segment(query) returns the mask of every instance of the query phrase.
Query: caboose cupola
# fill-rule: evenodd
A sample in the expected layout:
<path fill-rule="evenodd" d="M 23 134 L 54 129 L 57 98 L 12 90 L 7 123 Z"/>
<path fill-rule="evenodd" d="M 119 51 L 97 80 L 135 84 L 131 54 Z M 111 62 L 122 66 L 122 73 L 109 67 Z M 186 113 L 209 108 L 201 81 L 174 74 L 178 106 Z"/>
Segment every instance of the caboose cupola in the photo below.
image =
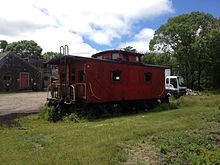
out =
<path fill-rule="evenodd" d="M 104 59 L 111 60 L 121 61 L 136 62 L 140 63 L 141 62 L 141 58 L 143 55 L 143 54 L 132 52 L 125 51 L 119 50 L 107 50 L 109 51 L 105 51 L 97 53 L 93 55 L 92 54 L 92 58 Z"/>

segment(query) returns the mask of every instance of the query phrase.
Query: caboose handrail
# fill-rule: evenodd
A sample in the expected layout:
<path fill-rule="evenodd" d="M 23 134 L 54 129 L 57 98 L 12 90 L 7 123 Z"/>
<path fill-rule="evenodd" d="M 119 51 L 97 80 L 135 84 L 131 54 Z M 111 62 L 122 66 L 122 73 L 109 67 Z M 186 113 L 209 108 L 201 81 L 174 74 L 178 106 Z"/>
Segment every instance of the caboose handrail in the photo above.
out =
<path fill-rule="evenodd" d="M 55 84 L 51 83 L 53 84 L 49 84 L 47 90 L 47 98 L 57 98 L 58 96 L 61 97 L 60 92 L 62 91 L 60 91 L 62 87 L 66 87 L 64 88 L 69 87 L 71 86 L 67 84 Z M 75 88 L 72 84 L 71 88 L 72 88 L 74 93 L 73 94 L 74 98 L 75 96 Z M 49 95 L 50 91 L 56 92 L 57 93 L 52 93 L 56 95 L 52 95 L 52 94 L 51 92 L 51 97 L 49 97 Z M 53 89 L 56 88 L 56 90 Z M 75 101 L 75 98 L 74 99 Z"/>
<path fill-rule="evenodd" d="M 74 85 L 70 85 L 70 88 L 72 88 L 72 91 L 73 99 L 71 100 L 75 101 L 75 89 Z"/>

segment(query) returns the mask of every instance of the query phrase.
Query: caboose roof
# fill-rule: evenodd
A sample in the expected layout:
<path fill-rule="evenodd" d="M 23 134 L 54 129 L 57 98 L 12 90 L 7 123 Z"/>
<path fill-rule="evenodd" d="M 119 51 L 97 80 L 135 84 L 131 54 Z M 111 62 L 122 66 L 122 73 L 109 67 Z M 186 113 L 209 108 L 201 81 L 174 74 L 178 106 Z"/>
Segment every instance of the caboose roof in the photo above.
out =
<path fill-rule="evenodd" d="M 102 59 L 94 58 L 84 57 L 71 55 L 67 55 L 65 56 L 59 56 L 52 59 L 46 62 L 46 64 L 58 65 L 60 64 L 60 60 L 64 60 L 62 59 L 66 58 L 66 62 L 68 63 L 72 63 L 74 61 L 97 61 L 102 62 L 115 63 L 124 64 L 140 66 L 153 67 L 157 67 L 166 69 L 167 67 L 159 65 L 146 64 L 134 62 L 126 61 L 116 60 Z"/>
<path fill-rule="evenodd" d="M 106 50 L 108 51 L 103 51 L 95 54 L 91 56 L 95 58 L 101 55 L 109 53 L 118 53 L 122 54 L 126 56 L 136 56 L 140 57 L 144 55 L 144 54 L 134 52 L 130 52 L 121 50 Z"/>

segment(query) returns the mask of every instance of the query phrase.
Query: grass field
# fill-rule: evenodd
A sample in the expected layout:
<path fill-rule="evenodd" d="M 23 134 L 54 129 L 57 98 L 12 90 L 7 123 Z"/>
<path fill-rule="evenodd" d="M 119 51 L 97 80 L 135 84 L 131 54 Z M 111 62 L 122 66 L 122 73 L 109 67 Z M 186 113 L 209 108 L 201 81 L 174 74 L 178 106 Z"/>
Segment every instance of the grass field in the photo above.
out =
<path fill-rule="evenodd" d="M 81 120 L 80 122 L 64 121 L 53 123 L 39 119 L 37 115 L 30 116 L 19 120 L 13 127 L 0 126 L 0 164 L 95 164 L 93 165 L 101 164 L 220 164 L 220 95 L 207 93 L 201 96 L 188 97 L 183 97 L 178 100 L 172 100 L 172 104 L 178 105 L 178 109 L 160 111 L 164 108 L 159 107 L 154 111 L 116 117 L 102 119 L 98 119 L 93 121 Z"/>

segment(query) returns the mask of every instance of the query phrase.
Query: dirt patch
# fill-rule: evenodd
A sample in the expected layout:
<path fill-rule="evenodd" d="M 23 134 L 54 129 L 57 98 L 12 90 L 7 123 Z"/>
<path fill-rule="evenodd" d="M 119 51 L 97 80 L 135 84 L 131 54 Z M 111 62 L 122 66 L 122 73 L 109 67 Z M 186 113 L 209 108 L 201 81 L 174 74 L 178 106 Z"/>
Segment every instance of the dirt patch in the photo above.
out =
<path fill-rule="evenodd" d="M 1 116 L 14 113 L 27 113 L 38 112 L 40 106 L 46 103 L 47 92 L 28 92 L 26 93 L 16 93 L 4 94 L 0 94 L 0 116 Z"/>
<path fill-rule="evenodd" d="M 134 143 L 135 142 L 129 142 L 123 143 L 122 146 L 121 146 L 126 154 L 126 158 L 127 158 L 125 162 L 119 164 L 127 165 L 140 164 L 157 165 L 163 164 L 163 160 L 159 150 L 152 144 L 150 142 L 143 140 L 138 140 Z"/>

